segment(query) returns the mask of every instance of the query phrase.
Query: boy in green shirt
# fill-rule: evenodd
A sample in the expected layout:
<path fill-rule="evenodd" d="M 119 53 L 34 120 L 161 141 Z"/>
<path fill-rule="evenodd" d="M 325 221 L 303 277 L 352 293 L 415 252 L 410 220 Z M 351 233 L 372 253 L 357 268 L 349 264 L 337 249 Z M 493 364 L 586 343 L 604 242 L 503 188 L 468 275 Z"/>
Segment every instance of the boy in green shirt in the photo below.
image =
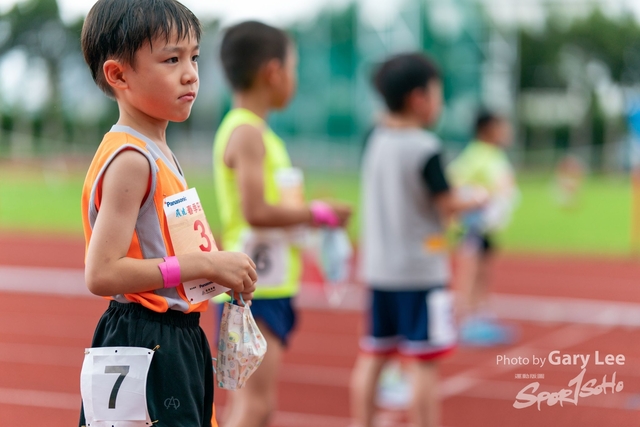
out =
<path fill-rule="evenodd" d="M 332 204 L 316 201 L 306 205 L 303 195 L 301 170 L 292 167 L 284 142 L 271 130 L 266 121 L 271 111 L 285 108 L 295 93 L 297 76 L 297 56 L 294 43 L 284 31 L 255 21 L 247 21 L 227 29 L 222 41 L 220 55 L 225 74 L 233 90 L 233 109 L 228 112 L 217 131 L 214 143 L 214 174 L 217 203 L 223 228 L 222 242 L 225 249 L 234 248 L 249 255 L 256 263 L 258 281 L 251 311 L 267 341 L 268 350 L 260 366 L 243 388 L 232 393 L 225 423 L 227 427 L 266 426 L 275 408 L 277 372 L 296 318 L 292 300 L 298 290 L 301 265 L 300 253 L 295 244 L 301 226 L 343 226 L 350 215 L 351 209 L 341 204 Z"/>
<path fill-rule="evenodd" d="M 495 236 L 498 231 L 506 226 L 510 218 L 518 194 L 513 169 L 504 150 L 511 144 L 512 134 L 511 126 L 507 119 L 491 112 L 483 111 L 478 116 L 475 128 L 475 138 L 448 167 L 448 174 L 453 184 L 461 189 L 482 187 L 489 193 L 489 201 L 483 209 L 470 212 L 462 217 L 463 235 L 462 242 L 457 251 L 458 281 L 456 288 L 462 293 L 462 310 L 463 320 L 460 335 L 461 342 L 474 345 L 485 345 L 504 344 L 513 341 L 513 331 L 504 325 L 500 325 L 483 314 L 481 308 L 487 299 L 490 273 L 495 247 Z"/>

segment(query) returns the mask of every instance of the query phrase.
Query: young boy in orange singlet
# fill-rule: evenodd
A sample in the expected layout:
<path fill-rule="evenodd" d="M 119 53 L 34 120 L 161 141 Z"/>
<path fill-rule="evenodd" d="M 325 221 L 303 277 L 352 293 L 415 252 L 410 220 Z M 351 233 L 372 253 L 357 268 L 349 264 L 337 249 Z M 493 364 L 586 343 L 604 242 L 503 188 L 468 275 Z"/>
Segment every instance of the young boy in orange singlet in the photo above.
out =
<path fill-rule="evenodd" d="M 87 350 L 81 378 L 83 404 L 80 425 L 95 426 L 106 425 L 188 427 L 216 425 L 214 416 L 212 359 L 207 339 L 199 325 L 199 316 L 208 306 L 208 296 L 201 301 L 188 296 L 186 283 L 195 280 L 217 284 L 242 294 L 245 301 L 251 299 L 257 278 L 254 263 L 243 253 L 217 252 L 197 197 L 189 193 L 183 172 L 166 142 L 166 129 L 169 121 L 182 122 L 188 118 L 199 87 L 197 62 L 201 29 L 199 21 L 186 7 L 174 0 L 99 0 L 89 12 L 82 30 L 82 50 L 96 84 L 119 104 L 119 120 L 103 138 L 88 171 L 82 193 L 82 216 L 86 242 L 85 277 L 90 292 L 112 300 L 96 327 L 91 349 Z M 170 220 L 183 217 L 193 218 L 189 228 L 176 231 Z M 177 251 L 185 243 L 195 245 L 195 251 Z M 187 200 L 194 201 L 187 206 L 180 207 Z"/>

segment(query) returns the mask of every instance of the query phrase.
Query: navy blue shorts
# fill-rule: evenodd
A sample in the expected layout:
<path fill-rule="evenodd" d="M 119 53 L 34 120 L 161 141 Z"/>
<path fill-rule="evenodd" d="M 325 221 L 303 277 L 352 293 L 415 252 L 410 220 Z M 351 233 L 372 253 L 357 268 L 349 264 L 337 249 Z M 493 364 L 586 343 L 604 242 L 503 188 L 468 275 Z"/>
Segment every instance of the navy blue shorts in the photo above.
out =
<path fill-rule="evenodd" d="M 495 249 L 495 245 L 493 237 L 487 233 L 482 233 L 478 234 L 466 234 L 464 237 L 465 242 L 467 242 L 477 248 L 482 255 L 491 255 Z"/>
<path fill-rule="evenodd" d="M 367 331 L 360 344 L 361 351 L 379 355 L 389 355 L 397 352 L 405 356 L 409 356 L 425 360 L 432 359 L 450 351 L 455 347 L 457 335 L 454 321 L 453 308 L 453 296 L 448 287 L 440 286 L 425 290 L 391 291 L 370 289 L 370 306 L 367 312 Z"/>
<path fill-rule="evenodd" d="M 292 298 L 276 298 L 274 299 L 256 299 L 252 300 L 251 308 L 251 312 L 255 320 L 259 320 L 268 327 L 273 334 L 277 336 L 286 348 L 290 335 L 294 328 L 296 323 L 296 313 L 292 305 Z M 223 305 L 221 304 L 218 309 L 218 319 L 221 319 Z"/>

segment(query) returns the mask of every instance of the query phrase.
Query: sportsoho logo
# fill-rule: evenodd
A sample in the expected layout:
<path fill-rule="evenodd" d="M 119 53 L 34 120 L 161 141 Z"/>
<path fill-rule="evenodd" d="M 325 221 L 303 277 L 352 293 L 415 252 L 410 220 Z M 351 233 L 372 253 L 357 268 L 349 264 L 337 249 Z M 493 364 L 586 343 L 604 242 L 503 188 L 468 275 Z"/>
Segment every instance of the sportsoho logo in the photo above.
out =
<path fill-rule="evenodd" d="M 610 354 L 602 355 L 599 351 L 595 351 L 593 359 L 591 354 L 562 354 L 558 349 L 549 353 L 547 357 L 539 357 L 535 355 L 530 359 L 526 357 L 510 358 L 505 355 L 498 355 L 496 361 L 498 365 L 529 365 L 530 360 L 534 361 L 532 365 L 542 368 L 545 364 L 557 366 L 561 365 L 568 366 L 576 366 L 581 369 L 580 373 L 568 382 L 568 387 L 555 391 L 538 391 L 540 387 L 540 382 L 532 382 L 519 391 L 513 404 L 514 409 L 522 409 L 535 405 L 540 412 L 543 401 L 548 406 L 553 406 L 559 403 L 562 407 L 564 403 L 572 404 L 577 406 L 580 399 L 603 394 L 613 394 L 621 392 L 624 388 L 624 381 L 618 381 L 616 377 L 617 371 L 613 372 L 608 382 L 608 375 L 604 375 L 599 383 L 597 378 L 585 380 L 587 369 L 590 363 L 597 366 L 625 366 L 625 356 L 621 354 L 616 355 Z"/>

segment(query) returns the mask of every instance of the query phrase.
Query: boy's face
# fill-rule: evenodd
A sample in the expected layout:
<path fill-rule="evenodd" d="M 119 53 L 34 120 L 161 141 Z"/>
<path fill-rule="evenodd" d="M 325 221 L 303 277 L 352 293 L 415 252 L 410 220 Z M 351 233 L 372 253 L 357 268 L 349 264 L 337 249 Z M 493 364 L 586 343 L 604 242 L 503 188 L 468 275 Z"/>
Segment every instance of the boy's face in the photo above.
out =
<path fill-rule="evenodd" d="M 167 44 L 164 38 L 158 38 L 153 41 L 153 45 L 146 44 L 136 52 L 134 65 L 126 65 L 122 74 L 126 82 L 126 90 L 120 92 L 119 100 L 123 100 L 144 114 L 158 120 L 181 122 L 189 117 L 193 103 L 197 95 L 199 87 L 197 58 L 199 54 L 199 44 L 192 33 L 189 38 L 178 40 L 176 35 L 172 36 Z"/>
<path fill-rule="evenodd" d="M 498 144 L 503 147 L 507 147 L 511 145 L 513 137 L 510 123 L 505 119 L 501 119 L 495 123 L 495 139 Z"/>
<path fill-rule="evenodd" d="M 481 139 L 499 146 L 503 147 L 507 147 L 511 144 L 513 135 L 510 123 L 506 119 L 500 118 L 490 123 L 490 125 L 486 127 L 485 131 Z"/>
<path fill-rule="evenodd" d="M 286 107 L 293 97 L 297 88 L 297 70 L 298 56 L 295 48 L 291 43 L 287 50 L 287 54 L 284 63 L 279 66 L 275 73 L 273 81 L 273 93 L 272 104 L 275 109 L 281 109 Z"/>
<path fill-rule="evenodd" d="M 416 91 L 417 96 L 413 98 L 412 107 L 416 116 L 423 126 L 430 126 L 436 123 L 440 116 L 443 102 L 442 85 L 439 79 L 432 79 L 427 85 L 425 89 Z"/>

